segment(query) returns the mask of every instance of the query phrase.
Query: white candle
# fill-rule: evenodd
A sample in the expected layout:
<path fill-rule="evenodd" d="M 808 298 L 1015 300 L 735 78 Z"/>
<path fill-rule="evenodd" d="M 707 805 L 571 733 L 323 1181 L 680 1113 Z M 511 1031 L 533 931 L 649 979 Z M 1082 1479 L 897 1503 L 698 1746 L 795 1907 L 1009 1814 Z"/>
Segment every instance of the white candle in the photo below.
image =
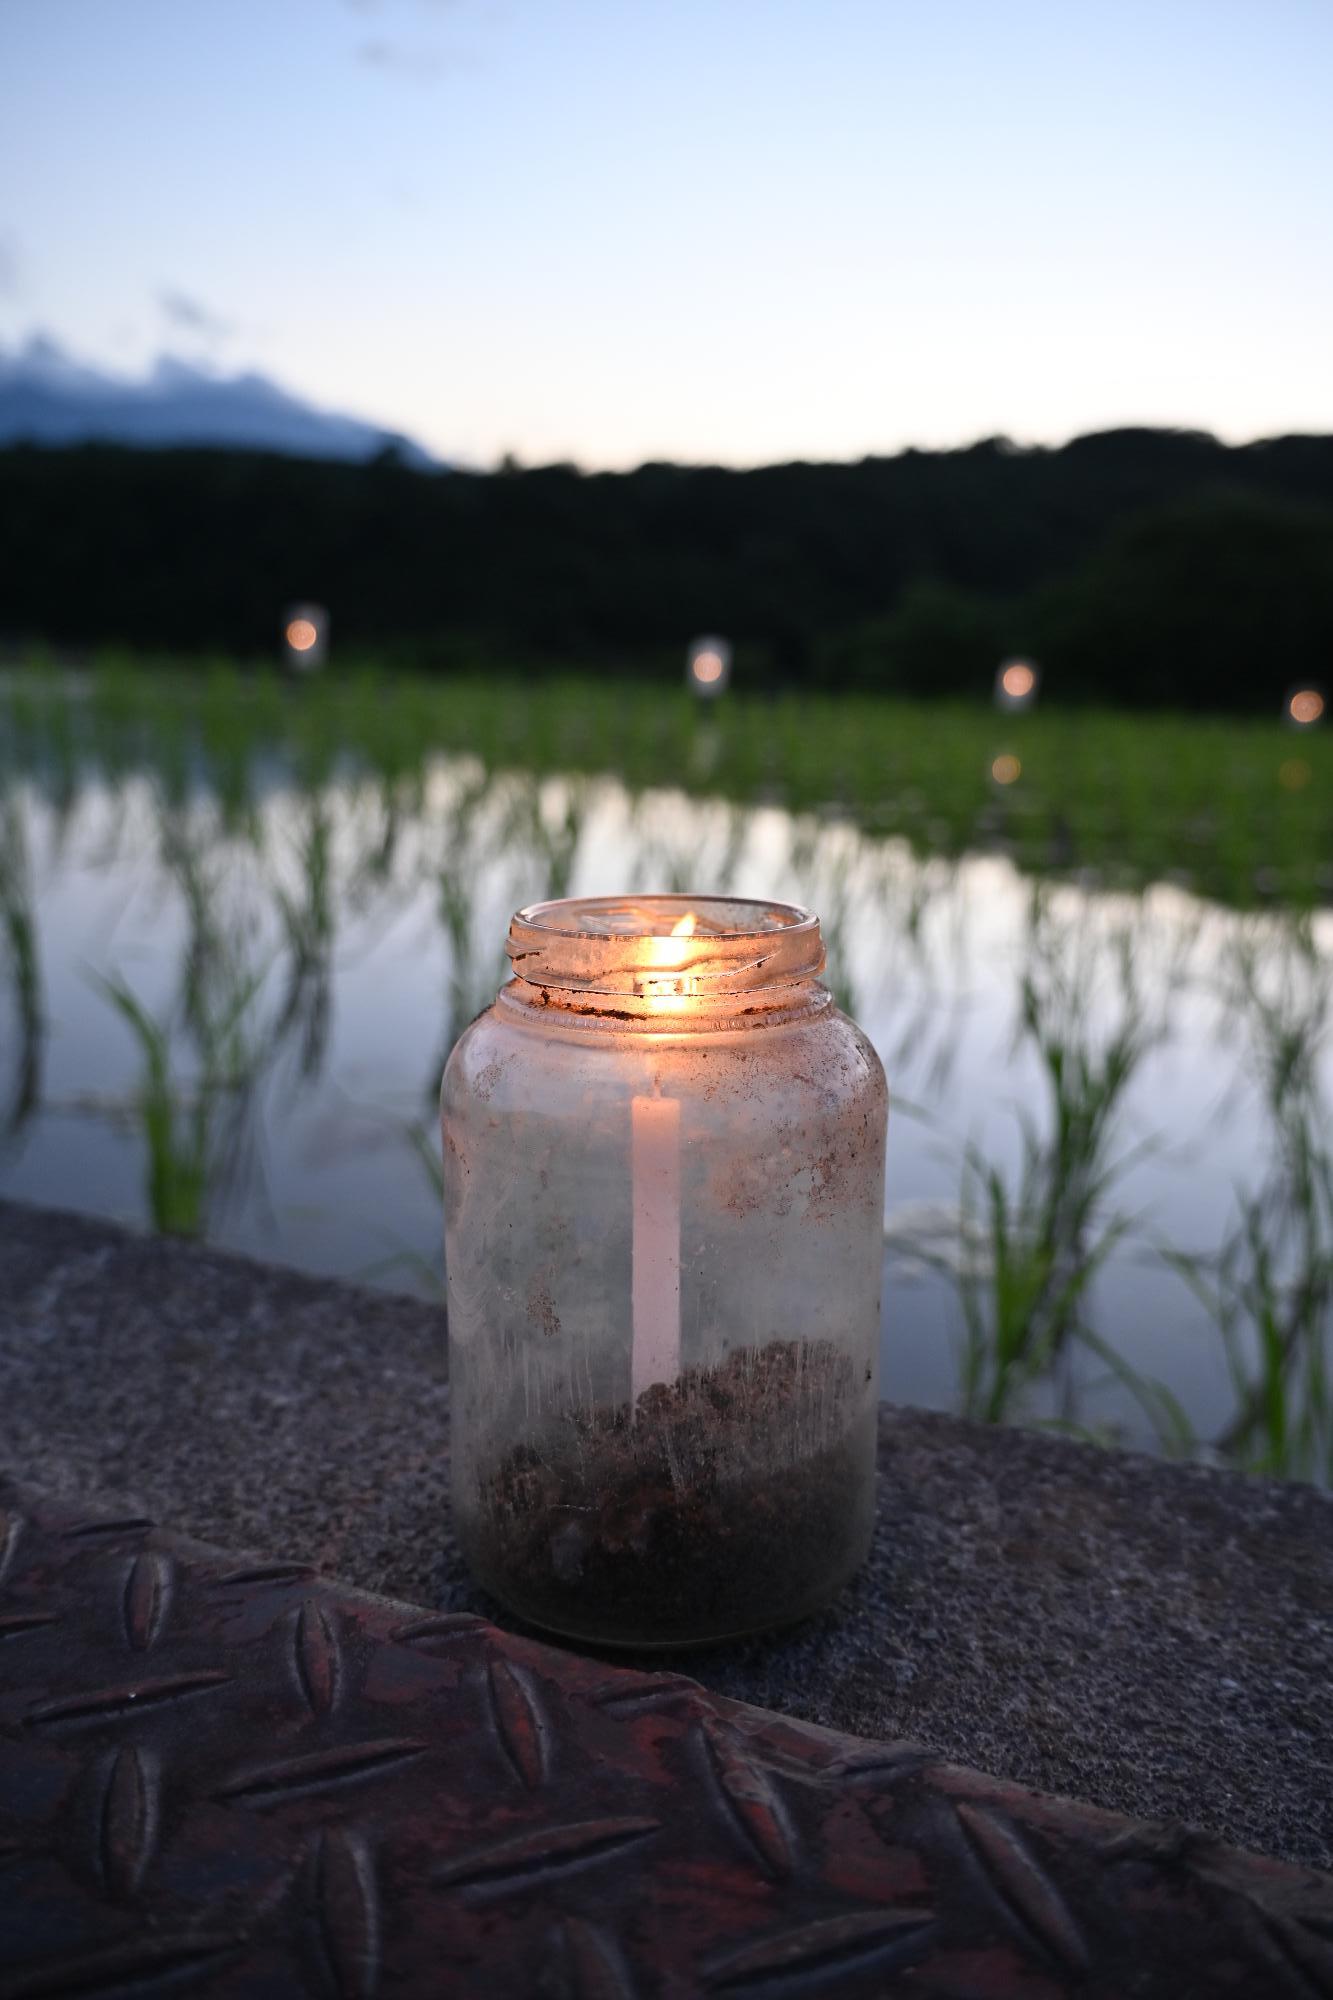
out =
<path fill-rule="evenodd" d="M 658 1095 L 632 1098 L 632 1333 L 631 1400 L 635 1406 L 642 1392 L 656 1383 L 673 1384 L 680 1373 L 680 1101 Z"/>

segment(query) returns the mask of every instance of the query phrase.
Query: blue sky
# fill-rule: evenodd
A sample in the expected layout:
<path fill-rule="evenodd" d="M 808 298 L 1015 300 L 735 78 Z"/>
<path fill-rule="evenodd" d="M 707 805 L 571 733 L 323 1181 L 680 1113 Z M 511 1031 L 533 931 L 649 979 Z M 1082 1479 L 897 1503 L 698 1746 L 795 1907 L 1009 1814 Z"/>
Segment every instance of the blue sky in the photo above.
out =
<path fill-rule="evenodd" d="M 745 463 L 958 443 L 998 432 L 1038 442 L 1127 421 L 1202 426 L 1232 438 L 1333 428 L 1333 7 L 1325 0 L 799 0 L 0 0 L 0 344 L 41 329 L 96 363 L 138 372 L 162 351 L 263 371 L 300 393 L 410 432 L 444 455 L 625 465 L 652 456 Z"/>

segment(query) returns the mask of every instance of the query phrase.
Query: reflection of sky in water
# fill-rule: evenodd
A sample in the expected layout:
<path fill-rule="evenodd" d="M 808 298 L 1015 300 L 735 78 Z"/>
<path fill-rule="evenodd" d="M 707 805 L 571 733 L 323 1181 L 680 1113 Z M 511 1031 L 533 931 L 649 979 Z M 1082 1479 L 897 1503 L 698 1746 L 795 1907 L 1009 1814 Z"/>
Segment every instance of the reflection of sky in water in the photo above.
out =
<path fill-rule="evenodd" d="M 289 941 L 280 908 L 309 917 L 310 799 L 274 788 L 258 803 L 256 840 L 220 836 L 213 806 L 199 801 L 177 822 L 181 847 L 194 855 L 225 950 L 215 977 L 263 976 L 246 1020 L 266 1061 L 213 1202 L 210 1233 L 218 1243 L 326 1272 L 430 1289 L 440 1265 L 438 1198 L 408 1129 L 432 1130 L 434 1085 L 449 1038 L 495 991 L 510 910 L 548 895 L 687 890 L 800 900 L 822 915 L 835 987 L 878 1046 L 897 1102 L 890 1125 L 884 1387 L 891 1398 L 945 1405 L 952 1400 L 958 1316 L 947 1281 L 921 1265 L 919 1242 L 955 1243 L 961 1148 L 971 1140 L 1012 1173 L 1019 1159 L 1018 1107 L 1039 1116 L 1045 1106 L 1031 1053 L 1013 1054 L 1020 977 L 1031 953 L 1032 887 L 999 858 L 923 863 L 898 842 L 872 842 L 847 827 L 657 793 L 634 799 L 612 781 L 486 781 L 476 765 L 438 762 L 418 812 L 404 808 L 393 833 L 374 787 L 333 788 L 326 796 L 332 933 L 327 1046 L 306 1035 L 318 974 L 292 1000 Z M 1153 1145 L 1118 1186 L 1115 1201 L 1144 1222 L 1098 1281 L 1098 1322 L 1127 1359 L 1173 1386 L 1206 1434 L 1229 1408 L 1219 1344 L 1179 1281 L 1152 1260 L 1153 1238 L 1187 1249 L 1213 1249 L 1231 1218 L 1234 1185 L 1253 1181 L 1263 1156 L 1256 1096 L 1241 1059 L 1242 1035 L 1217 996 L 1227 953 L 1249 921 L 1161 888 L 1139 901 L 1048 889 L 1049 921 L 1087 957 L 1084 1016 L 1095 1031 L 1114 1024 L 1120 1002 L 1111 943 L 1117 929 L 1132 925 L 1143 1005 L 1168 1031 L 1134 1079 L 1116 1151 Z M 92 977 L 118 972 L 159 1019 L 174 1008 L 191 935 L 182 872 L 169 869 L 152 789 L 135 779 L 117 793 L 89 785 L 63 828 L 49 807 L 28 797 L 28 838 L 48 1026 L 41 1110 L 0 1154 L 0 1190 L 139 1223 L 144 1218 L 142 1142 L 117 1111 L 137 1085 L 139 1053 Z M 1095 1409 L 1141 1427 L 1118 1394 L 1104 1394 Z"/>

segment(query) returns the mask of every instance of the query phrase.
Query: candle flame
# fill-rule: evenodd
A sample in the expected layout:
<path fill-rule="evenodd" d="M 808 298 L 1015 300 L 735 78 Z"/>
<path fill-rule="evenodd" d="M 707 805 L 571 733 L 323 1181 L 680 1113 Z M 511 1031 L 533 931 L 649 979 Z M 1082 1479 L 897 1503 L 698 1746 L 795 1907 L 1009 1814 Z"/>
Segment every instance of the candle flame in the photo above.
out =
<path fill-rule="evenodd" d="M 689 956 L 689 946 L 685 941 L 693 938 L 697 929 L 697 915 L 690 910 L 673 926 L 669 935 L 652 937 L 645 940 L 649 954 L 649 962 L 654 969 L 673 969 L 682 967 Z"/>

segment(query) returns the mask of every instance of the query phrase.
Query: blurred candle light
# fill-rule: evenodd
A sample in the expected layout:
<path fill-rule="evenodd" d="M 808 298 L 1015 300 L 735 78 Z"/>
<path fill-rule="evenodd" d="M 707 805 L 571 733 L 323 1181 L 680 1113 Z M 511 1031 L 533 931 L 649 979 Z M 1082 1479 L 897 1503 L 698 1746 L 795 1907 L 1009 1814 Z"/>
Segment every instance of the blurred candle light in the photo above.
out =
<path fill-rule="evenodd" d="M 321 605 L 305 603 L 291 606 L 285 614 L 282 631 L 284 663 L 295 672 L 306 673 L 323 666 L 327 657 L 330 620 L 327 610 Z"/>
<path fill-rule="evenodd" d="M 732 651 L 730 643 L 716 635 L 702 637 L 692 641 L 687 651 L 687 684 L 696 695 L 706 699 L 714 698 L 725 690 L 730 678 Z"/>
<path fill-rule="evenodd" d="M 1039 672 L 1033 663 L 1025 659 L 1014 658 L 1003 662 L 997 672 L 995 686 L 995 699 L 997 707 L 1009 711 L 1021 711 L 1035 704 L 1039 682 Z"/>
<path fill-rule="evenodd" d="M 1294 690 L 1288 695 L 1285 710 L 1286 717 L 1290 725 L 1299 728 L 1309 728 L 1318 723 L 1324 715 L 1326 704 L 1324 694 L 1314 687 L 1302 687 Z"/>
<path fill-rule="evenodd" d="M 991 768 L 991 774 L 994 781 L 1001 786 L 1007 786 L 1016 782 L 1021 775 L 1022 766 L 1017 756 L 1009 753 L 1003 753 L 994 759 Z"/>

